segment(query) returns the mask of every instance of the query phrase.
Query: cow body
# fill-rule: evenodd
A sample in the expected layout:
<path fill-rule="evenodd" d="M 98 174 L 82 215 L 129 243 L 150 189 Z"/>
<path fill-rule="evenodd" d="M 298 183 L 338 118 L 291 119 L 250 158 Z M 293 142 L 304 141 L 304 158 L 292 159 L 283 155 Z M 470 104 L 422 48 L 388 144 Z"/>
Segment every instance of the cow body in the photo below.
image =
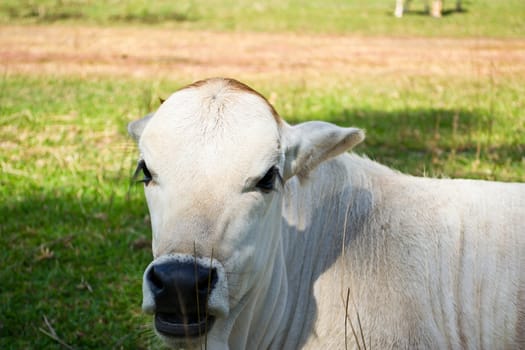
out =
<path fill-rule="evenodd" d="M 131 125 L 130 132 L 139 142 L 146 195 L 152 218 L 154 260 L 144 273 L 143 309 L 155 315 L 155 325 L 160 337 L 171 347 L 221 349 L 295 349 L 302 348 L 379 349 L 393 348 L 446 349 L 519 349 L 525 347 L 525 185 L 480 181 L 419 178 L 401 174 L 368 159 L 343 153 L 364 139 L 362 131 L 314 121 L 294 126 L 287 125 L 261 95 L 236 81 L 216 78 L 194 84 L 172 95 L 155 114 Z"/>
<path fill-rule="evenodd" d="M 464 180 L 443 180 L 420 178 L 403 175 L 356 156 L 343 155 L 322 165 L 311 176 L 310 182 L 304 185 L 292 180 L 286 190 L 284 210 L 285 264 L 289 278 L 290 304 L 285 314 L 290 318 L 284 324 L 304 331 L 302 342 L 276 348 L 299 348 L 306 344 L 308 348 L 345 348 L 345 313 L 350 317 L 346 331 L 349 348 L 356 348 L 357 341 L 363 349 L 363 338 L 367 348 L 472 349 L 488 348 L 493 349 L 523 348 L 525 320 L 525 243 L 524 232 L 525 194 L 523 185 Z M 357 330 L 357 338 L 351 333 L 350 322 L 358 330 L 358 313 L 364 338 Z M 326 181 L 328 174 L 340 174 Z M 298 276 L 297 266 L 301 266 L 301 272 Z"/>

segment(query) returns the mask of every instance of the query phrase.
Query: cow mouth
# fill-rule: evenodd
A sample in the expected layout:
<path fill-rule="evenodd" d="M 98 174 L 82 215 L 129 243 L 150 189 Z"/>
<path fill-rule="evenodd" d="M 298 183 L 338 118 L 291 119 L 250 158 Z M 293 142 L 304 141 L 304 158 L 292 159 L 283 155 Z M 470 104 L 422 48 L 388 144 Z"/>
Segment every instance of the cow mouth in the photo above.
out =
<path fill-rule="evenodd" d="M 215 320 L 215 317 L 209 315 L 195 318 L 182 317 L 178 314 L 160 313 L 155 313 L 155 329 L 161 334 L 167 336 L 181 338 L 194 338 L 202 336 L 211 328 Z"/>

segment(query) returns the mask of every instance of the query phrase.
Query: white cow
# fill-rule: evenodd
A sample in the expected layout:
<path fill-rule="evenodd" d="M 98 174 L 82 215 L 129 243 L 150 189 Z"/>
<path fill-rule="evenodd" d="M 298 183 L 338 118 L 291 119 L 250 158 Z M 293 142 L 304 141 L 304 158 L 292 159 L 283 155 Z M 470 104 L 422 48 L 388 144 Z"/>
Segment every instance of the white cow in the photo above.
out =
<path fill-rule="evenodd" d="M 138 171 L 142 171 L 153 234 L 153 260 L 145 271 L 143 283 L 143 311 L 153 314 L 156 333 L 172 348 L 254 349 L 525 349 L 525 184 L 422 178 L 405 175 L 362 157 L 344 153 L 364 139 L 363 131 L 322 122 L 307 122 L 293 127 L 283 121 L 263 96 L 236 80 L 217 78 L 198 82 L 174 93 L 155 113 L 129 125 L 129 131 L 138 142 L 141 156 Z"/>
<path fill-rule="evenodd" d="M 432 0 L 430 9 L 428 2 L 431 0 L 425 0 L 425 7 L 426 11 L 430 13 L 431 16 L 436 17 L 441 17 L 443 8 L 443 0 Z M 405 9 L 409 7 L 411 0 L 396 0 L 396 5 L 394 15 L 399 18 L 403 16 Z M 462 10 L 461 5 L 461 0 L 456 0 L 456 11 L 460 12 Z"/>

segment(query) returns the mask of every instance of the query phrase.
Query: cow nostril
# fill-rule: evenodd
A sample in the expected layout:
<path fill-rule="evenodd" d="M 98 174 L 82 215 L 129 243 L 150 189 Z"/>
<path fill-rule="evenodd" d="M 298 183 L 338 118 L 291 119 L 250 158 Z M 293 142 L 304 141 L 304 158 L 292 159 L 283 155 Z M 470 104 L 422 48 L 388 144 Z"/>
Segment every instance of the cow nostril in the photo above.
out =
<path fill-rule="evenodd" d="M 147 276 L 148 281 L 150 282 L 150 285 L 156 295 L 159 292 L 164 288 L 164 284 L 158 274 L 155 270 L 155 267 L 152 267 Z"/>
<path fill-rule="evenodd" d="M 215 268 L 210 269 L 212 270 L 204 271 L 204 272 L 197 275 L 198 279 L 198 281 L 197 285 L 199 290 L 202 291 L 206 290 L 208 293 L 212 290 L 215 285 L 217 281 L 217 272 Z"/>

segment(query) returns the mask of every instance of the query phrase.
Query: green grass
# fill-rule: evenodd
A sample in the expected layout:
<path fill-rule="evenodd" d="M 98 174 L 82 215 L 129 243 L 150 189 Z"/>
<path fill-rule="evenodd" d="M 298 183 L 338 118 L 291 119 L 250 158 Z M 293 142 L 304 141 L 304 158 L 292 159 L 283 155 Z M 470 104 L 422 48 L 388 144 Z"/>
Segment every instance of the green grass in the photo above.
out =
<path fill-rule="evenodd" d="M 148 345 L 146 321 L 139 313 L 141 283 L 140 274 L 151 256 L 148 243 L 148 224 L 145 220 L 146 210 L 139 188 L 129 186 L 128 176 L 135 154 L 122 133 L 130 113 L 138 114 L 137 107 L 128 105 L 130 95 L 141 92 L 139 87 L 129 95 L 115 94 L 115 90 L 124 90 L 124 83 L 92 82 L 85 85 L 80 81 L 15 78 L 8 78 L 3 81 L 0 116 L 1 163 L 0 186 L 1 205 L 0 212 L 0 239 L 2 268 L 0 274 L 0 349 L 36 349 L 53 348 L 58 344 L 41 330 L 51 332 L 44 321 L 45 317 L 62 340 L 79 348 L 138 348 Z"/>
<path fill-rule="evenodd" d="M 277 99 L 276 107 L 287 120 L 293 123 L 309 120 L 324 120 L 342 125 L 349 125 L 364 128 L 367 132 L 366 142 L 357 148 L 357 152 L 402 171 L 422 176 L 481 178 L 506 181 L 525 181 L 525 140 L 523 136 L 525 131 L 525 99 L 520 96 L 525 92 L 523 79 L 507 79 L 497 83 L 482 79 L 471 81 L 420 78 L 403 81 L 386 78 L 380 81 L 359 80 L 343 82 L 330 89 L 320 92 L 307 86 L 282 88 L 282 97 Z M 268 95 L 275 90 L 266 89 Z"/>
<path fill-rule="evenodd" d="M 247 31 L 281 31 L 327 33 L 351 33 L 363 35 L 432 36 L 463 37 L 467 36 L 488 37 L 525 37 L 525 2 L 521 0 L 471 0 L 463 2 L 464 12 L 454 12 L 454 3 L 445 1 L 445 16 L 439 21 L 421 13 L 423 6 L 423 1 L 413 1 L 412 10 L 401 21 L 393 16 L 394 0 L 316 0 L 312 1 L 284 0 L 255 1 L 249 0 L 182 0 L 178 1 L 164 0 L 157 1 L 137 0 L 116 1 L 90 0 L 4 0 L 0 5 L 0 23 L 52 23 L 59 22 L 121 25 L 134 24 L 161 25 L 175 28 Z"/>

